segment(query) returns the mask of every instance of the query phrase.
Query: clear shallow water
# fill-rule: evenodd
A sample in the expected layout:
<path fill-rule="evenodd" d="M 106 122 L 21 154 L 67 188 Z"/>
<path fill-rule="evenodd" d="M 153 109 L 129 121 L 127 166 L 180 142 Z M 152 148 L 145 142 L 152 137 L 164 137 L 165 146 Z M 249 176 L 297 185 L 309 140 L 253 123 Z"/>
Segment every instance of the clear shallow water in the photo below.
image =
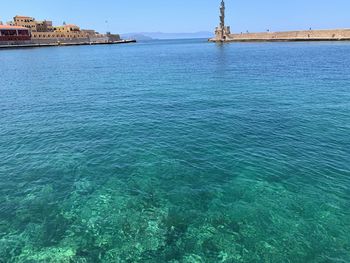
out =
<path fill-rule="evenodd" d="M 198 40 L 185 41 L 166 41 L 120 46 L 71 47 L 0 51 L 0 262 L 350 262 L 350 43 L 300 43 L 215 45 Z"/>

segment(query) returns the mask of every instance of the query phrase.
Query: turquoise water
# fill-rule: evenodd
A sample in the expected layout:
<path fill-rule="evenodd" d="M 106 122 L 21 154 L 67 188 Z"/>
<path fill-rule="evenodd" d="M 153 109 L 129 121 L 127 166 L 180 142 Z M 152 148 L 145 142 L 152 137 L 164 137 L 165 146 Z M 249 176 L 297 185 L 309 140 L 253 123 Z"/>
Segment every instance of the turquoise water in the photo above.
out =
<path fill-rule="evenodd" d="M 235 262 L 350 262 L 350 43 L 272 43 L 216 45 L 200 40 L 164 41 L 115 46 L 92 46 L 10 50 L 0 51 L 0 262 Z"/>

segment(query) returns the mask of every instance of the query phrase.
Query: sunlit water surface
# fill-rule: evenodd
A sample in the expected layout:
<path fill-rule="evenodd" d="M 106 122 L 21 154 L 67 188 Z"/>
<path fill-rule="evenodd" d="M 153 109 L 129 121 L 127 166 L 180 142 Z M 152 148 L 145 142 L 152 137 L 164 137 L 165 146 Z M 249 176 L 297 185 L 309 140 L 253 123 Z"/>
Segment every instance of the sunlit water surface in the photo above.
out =
<path fill-rule="evenodd" d="M 223 45 L 209 44 L 204 40 L 147 42 L 131 45 L 67 47 L 0 51 L 0 262 L 234 262 L 345 262 L 350 262 L 350 43 L 315 43 L 237 44 Z"/>

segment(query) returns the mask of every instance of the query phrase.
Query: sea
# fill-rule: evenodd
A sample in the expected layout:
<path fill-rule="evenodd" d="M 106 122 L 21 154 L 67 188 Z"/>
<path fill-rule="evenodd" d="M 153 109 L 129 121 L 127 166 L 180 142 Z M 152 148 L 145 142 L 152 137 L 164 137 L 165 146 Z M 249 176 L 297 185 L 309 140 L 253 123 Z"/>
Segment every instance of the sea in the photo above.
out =
<path fill-rule="evenodd" d="M 195 263 L 205 262 L 240 263 L 350 263 L 350 42 L 246 43 L 219 44 L 209 43 L 204 39 L 139 42 L 135 44 L 0 50 L 0 263 L 51 263 L 146 262 Z"/>

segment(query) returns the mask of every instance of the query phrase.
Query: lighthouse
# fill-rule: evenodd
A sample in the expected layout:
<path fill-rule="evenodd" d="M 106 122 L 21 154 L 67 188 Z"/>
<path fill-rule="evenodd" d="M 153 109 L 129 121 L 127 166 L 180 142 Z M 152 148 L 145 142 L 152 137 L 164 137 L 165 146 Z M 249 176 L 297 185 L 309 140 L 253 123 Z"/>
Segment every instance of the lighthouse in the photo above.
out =
<path fill-rule="evenodd" d="M 226 9 L 224 0 L 221 1 L 220 10 L 220 23 L 218 27 L 217 27 L 215 31 L 215 35 L 216 41 L 226 41 L 231 33 L 230 31 L 230 27 L 225 25 L 225 11 Z"/>

